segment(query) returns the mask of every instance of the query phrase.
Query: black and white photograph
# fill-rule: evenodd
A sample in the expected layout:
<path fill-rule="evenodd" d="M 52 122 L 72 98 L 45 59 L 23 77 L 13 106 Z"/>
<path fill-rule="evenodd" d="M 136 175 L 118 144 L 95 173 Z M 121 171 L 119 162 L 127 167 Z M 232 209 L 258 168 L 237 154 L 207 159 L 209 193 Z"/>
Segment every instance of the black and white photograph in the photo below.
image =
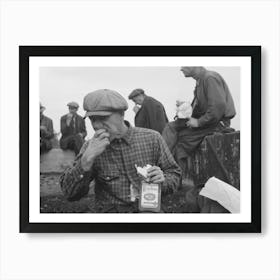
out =
<path fill-rule="evenodd" d="M 280 1 L 276 0 L 176 0 L 128 1 L 124 0 L 88 1 L 68 0 L 59 1 L 1 0 L 0 6 L 0 279 L 11 280 L 134 280 L 280 280 L 280 188 L 280 155 L 280 79 Z"/>
<path fill-rule="evenodd" d="M 41 212 L 80 212 L 125 213 L 145 212 L 218 213 L 239 212 L 239 190 L 240 132 L 239 115 L 236 111 L 236 102 L 239 109 L 240 69 L 235 67 L 206 68 L 202 66 L 192 67 L 131 67 L 77 68 L 41 67 L 40 72 L 40 136 Z M 198 194 L 206 182 L 209 189 L 203 189 L 207 196 Z M 217 177 L 208 181 L 213 176 Z"/>
<path fill-rule="evenodd" d="M 250 52 L 257 60 L 261 52 L 259 47 L 224 48 L 229 55 L 217 55 L 219 48 L 196 47 L 205 52 L 203 56 L 197 56 L 195 47 L 176 48 L 150 47 L 129 48 L 132 55 L 127 52 L 129 47 L 107 48 L 107 55 L 99 55 L 97 49 L 88 47 L 77 49 L 77 55 L 68 56 L 67 48 L 45 47 L 40 57 L 40 47 L 26 47 L 22 46 L 20 50 L 23 58 L 26 50 L 30 51 L 29 64 L 29 131 L 30 167 L 34 176 L 30 177 L 29 194 L 29 218 L 31 223 L 83 223 L 88 225 L 98 223 L 103 225 L 115 223 L 120 226 L 124 223 L 134 224 L 147 223 L 155 229 L 158 224 L 212 224 L 212 228 L 204 228 L 210 231 L 239 231 L 240 227 L 235 225 L 242 223 L 241 227 L 252 223 L 252 209 L 257 213 L 259 205 L 253 205 L 252 199 L 251 156 L 258 157 L 259 147 L 251 148 L 251 113 L 259 113 L 251 108 L 252 74 L 259 75 L 258 65 L 252 65 Z M 86 56 L 82 52 L 85 48 L 94 55 Z M 26 206 L 22 202 L 21 211 L 27 211 Z M 251 230 L 260 230 L 255 224 Z M 164 52 L 160 57 L 155 51 Z M 58 55 L 65 49 L 65 55 Z M 222 228 L 222 222 L 229 225 Z M 256 93 L 261 90 L 254 86 Z M 32 55 L 32 50 L 36 52 L 36 57 Z M 126 231 L 125 226 L 118 230 Z M 255 185 L 255 196 L 258 189 Z M 44 56 L 44 50 L 49 54 Z"/>

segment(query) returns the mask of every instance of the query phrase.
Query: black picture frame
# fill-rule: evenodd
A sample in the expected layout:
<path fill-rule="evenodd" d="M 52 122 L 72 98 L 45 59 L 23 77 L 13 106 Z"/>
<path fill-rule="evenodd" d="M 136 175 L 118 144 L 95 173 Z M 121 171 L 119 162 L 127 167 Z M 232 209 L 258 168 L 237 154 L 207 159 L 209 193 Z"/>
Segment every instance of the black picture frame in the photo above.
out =
<path fill-rule="evenodd" d="M 261 232 L 261 46 L 19 46 L 19 104 L 20 126 L 20 224 L 19 228 L 21 233 L 43 233 L 47 232 L 58 233 L 83 232 L 98 233 L 199 233 L 207 232 L 232 233 L 252 232 L 257 233 Z M 252 184 L 251 189 L 251 223 L 33 223 L 29 221 L 29 97 L 29 59 L 34 56 L 100 56 L 104 57 L 117 56 L 217 56 L 246 56 L 251 58 L 251 180 Z"/>

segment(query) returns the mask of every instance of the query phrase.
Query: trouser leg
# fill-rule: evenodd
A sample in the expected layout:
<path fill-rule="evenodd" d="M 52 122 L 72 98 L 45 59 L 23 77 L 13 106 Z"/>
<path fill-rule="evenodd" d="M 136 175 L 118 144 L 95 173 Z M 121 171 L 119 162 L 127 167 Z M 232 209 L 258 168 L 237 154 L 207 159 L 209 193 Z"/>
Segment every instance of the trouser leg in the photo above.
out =
<path fill-rule="evenodd" d="M 74 151 L 76 155 L 79 153 L 82 146 L 84 142 L 83 138 L 79 135 L 75 135 L 74 140 Z"/>
<path fill-rule="evenodd" d="M 187 164 L 187 159 L 188 161 L 187 157 L 185 157 L 183 158 L 177 155 L 175 155 L 175 159 L 179 166 L 180 166 L 182 173 L 182 175 L 185 175 L 186 174 Z"/>
<path fill-rule="evenodd" d="M 40 140 L 40 154 L 44 153 L 46 150 L 46 145 L 44 141 L 42 140 Z"/>
<path fill-rule="evenodd" d="M 165 127 L 162 133 L 162 136 L 166 143 L 170 151 L 172 152 L 177 142 L 178 138 L 178 133 L 176 129 L 176 123 L 174 122 L 169 122 Z"/>
<path fill-rule="evenodd" d="M 65 150 L 69 149 L 74 151 L 76 155 L 78 154 L 84 142 L 83 138 L 79 135 L 71 135 L 61 141 L 61 145 L 60 145 L 63 150 Z"/>
<path fill-rule="evenodd" d="M 50 140 L 46 139 L 40 139 L 40 154 L 48 151 L 52 148 Z"/>

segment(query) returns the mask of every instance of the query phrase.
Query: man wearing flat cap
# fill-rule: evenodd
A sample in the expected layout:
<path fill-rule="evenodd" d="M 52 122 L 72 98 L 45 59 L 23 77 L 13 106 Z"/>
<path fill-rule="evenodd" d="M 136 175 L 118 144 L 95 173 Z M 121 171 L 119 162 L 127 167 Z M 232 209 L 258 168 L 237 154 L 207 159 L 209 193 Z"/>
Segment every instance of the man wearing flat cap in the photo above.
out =
<path fill-rule="evenodd" d="M 157 131 L 161 134 L 168 121 L 168 119 L 163 105 L 157 100 L 152 97 L 146 95 L 143 89 L 137 89 L 133 90 L 130 94 L 128 98 L 135 103 L 134 111 L 136 115 L 135 116 L 135 126 L 140 127 L 152 129 Z"/>
<path fill-rule="evenodd" d="M 51 139 L 52 139 L 54 135 L 53 130 L 53 124 L 52 120 L 43 114 L 44 110 L 45 112 L 45 108 L 40 102 L 40 153 L 43 153 L 49 151 L 51 148 L 52 150 L 52 144 Z"/>
<path fill-rule="evenodd" d="M 162 134 L 169 148 L 173 153 L 177 161 L 183 170 L 185 167 L 186 159 L 190 154 L 194 152 L 206 135 L 216 132 L 221 132 L 234 131 L 230 127 L 230 122 L 236 113 L 232 96 L 226 82 L 220 74 L 216 72 L 207 70 L 203 67 L 181 67 L 181 71 L 186 78 L 190 77 L 196 80 L 196 86 L 194 90 L 194 97 L 192 103 L 192 116 L 186 121 L 182 127 L 181 120 L 177 120 L 174 122 L 170 122 L 165 128 Z"/>
<path fill-rule="evenodd" d="M 61 117 L 60 124 L 61 122 L 61 130 L 62 136 L 60 140 L 60 147 L 64 150 L 69 149 L 74 151 L 76 155 L 78 154 L 84 142 L 84 138 L 85 138 L 87 134 L 85 124 L 85 122 L 82 116 L 78 115 L 77 112 L 79 107 L 78 103 L 74 102 L 69 102 L 67 105 L 69 109 L 69 113 Z"/>
<path fill-rule="evenodd" d="M 134 195 L 140 189 L 141 180 L 134 165 L 141 166 L 151 165 L 147 172 L 147 177 L 150 182 L 159 185 L 163 194 L 168 192 L 175 191 L 179 186 L 181 178 L 181 171 L 170 152 L 161 136 L 158 132 L 148 129 L 133 127 L 124 119 L 124 113 L 128 107 L 126 100 L 116 91 L 107 89 L 101 89 L 90 93 L 85 96 L 83 106 L 95 132 L 93 138 L 86 142 L 83 146 L 72 167 L 66 169 L 60 180 L 61 189 L 68 200 L 77 200 L 88 193 L 90 182 L 95 179 L 95 198 L 92 204 L 91 211 L 96 212 L 127 213 L 138 212 L 138 207 Z"/>

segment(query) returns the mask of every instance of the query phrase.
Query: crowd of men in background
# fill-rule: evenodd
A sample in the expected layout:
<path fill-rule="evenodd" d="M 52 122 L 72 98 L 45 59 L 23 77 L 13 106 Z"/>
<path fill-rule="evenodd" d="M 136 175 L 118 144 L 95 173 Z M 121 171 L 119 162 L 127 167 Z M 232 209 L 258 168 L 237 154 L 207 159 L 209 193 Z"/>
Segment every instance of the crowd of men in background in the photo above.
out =
<path fill-rule="evenodd" d="M 84 143 L 84 140 L 87 134 L 85 124 L 84 118 L 77 113 L 79 107 L 78 103 L 74 102 L 69 102 L 67 105 L 69 110 L 68 114 L 62 116 L 60 120 L 60 129 L 61 133 L 60 144 L 61 149 L 66 150 L 68 149 L 74 151 L 77 156 L 81 148 Z M 40 153 L 48 152 L 52 148 L 52 144 L 51 139 L 54 137 L 53 124 L 52 120 L 43 114 L 45 107 L 40 104 Z"/>
<path fill-rule="evenodd" d="M 135 114 L 135 129 L 124 119 L 124 113 L 128 107 L 127 101 L 116 91 L 104 89 L 89 93 L 84 99 L 83 107 L 95 131 L 95 136 L 84 144 L 87 133 L 84 118 L 77 114 L 79 106 L 76 102 L 67 103 L 70 112 L 61 117 L 61 131 L 60 148 L 73 150 L 78 156 L 72 168 L 64 172 L 61 181 L 61 187 L 65 195 L 70 199 L 80 197 L 87 193 L 89 184 L 92 179 L 96 179 L 99 184 L 103 186 L 100 190 L 102 194 L 102 208 L 117 205 L 116 212 L 122 212 L 118 206 L 131 206 L 130 200 L 132 187 L 137 185 L 137 175 L 134 167 L 135 163 L 144 165 L 148 163 L 154 164 L 148 172 L 152 183 L 162 183 L 163 191 L 176 190 L 180 183 L 181 170 L 184 171 L 186 159 L 199 145 L 205 136 L 217 132 L 230 131 L 230 121 L 236 113 L 232 96 L 228 87 L 222 76 L 216 72 L 207 70 L 203 67 L 181 67 L 181 71 L 186 78 L 190 77 L 196 80 L 193 100 L 191 104 L 192 114 L 188 118 L 182 119 L 175 115 L 174 121 L 169 123 L 164 107 L 158 100 L 146 95 L 143 89 L 134 89 L 127 98 L 135 103 L 134 109 Z M 43 115 L 44 108 L 40 103 L 40 148 L 42 153 L 51 149 L 51 139 L 53 135 L 53 129 L 52 120 Z M 133 212 L 133 207 L 124 211 Z M 117 160 L 117 165 L 112 164 Z M 108 192 L 106 185 L 110 187 Z M 121 169 L 121 173 L 116 171 Z"/>
<path fill-rule="evenodd" d="M 192 153 L 206 135 L 210 134 L 216 131 L 230 130 L 230 120 L 234 117 L 236 113 L 232 96 L 228 87 L 222 76 L 216 72 L 207 70 L 203 67 L 181 67 L 181 70 L 185 77 L 190 77 L 196 80 L 196 85 L 194 91 L 194 97 L 192 103 L 192 116 L 184 120 L 175 117 L 175 121 L 169 122 L 164 106 L 159 101 L 152 97 L 146 95 L 144 90 L 139 88 L 135 89 L 129 94 L 128 99 L 133 101 L 135 105 L 133 109 L 135 113 L 135 118 L 134 123 L 136 127 L 148 128 L 157 131 L 162 135 L 174 157 L 183 165 L 184 158 Z M 69 149 L 74 151 L 77 156 L 83 144 L 87 133 L 84 118 L 77 113 L 79 106 L 77 102 L 68 102 L 69 113 L 61 117 L 60 124 L 61 139 L 60 140 L 60 147 L 64 150 Z M 45 107 L 40 104 L 40 149 L 41 153 L 48 151 L 52 148 L 51 140 L 54 136 L 52 120 L 43 114 Z"/>
<path fill-rule="evenodd" d="M 168 122 L 168 119 L 163 105 L 157 100 L 152 97 L 146 95 L 143 89 L 136 89 L 131 92 L 128 98 L 136 104 L 133 109 L 135 113 L 135 126 L 145 128 L 152 129 L 161 133 Z M 60 122 L 60 130 L 61 134 L 60 143 L 60 148 L 64 150 L 73 150 L 77 156 L 84 142 L 84 140 L 87 134 L 84 118 L 78 114 L 79 104 L 73 101 L 67 104 L 69 112 L 61 117 Z M 41 153 L 47 152 L 52 148 L 51 139 L 54 136 L 52 120 L 43 114 L 45 107 L 40 104 L 40 143 L 41 141 L 40 149 Z"/>
<path fill-rule="evenodd" d="M 146 95 L 143 89 L 134 89 L 131 93 L 128 98 L 136 104 L 133 109 L 135 113 L 135 126 L 138 127 L 153 129 L 161 133 L 165 127 L 168 121 L 164 106 L 157 100 L 152 97 Z M 84 142 L 84 140 L 87 134 L 84 118 L 77 113 L 79 106 L 77 102 L 69 102 L 67 105 L 70 112 L 61 117 L 60 124 L 60 130 L 61 134 L 60 145 L 61 149 L 65 150 L 69 149 L 74 151 L 77 156 Z M 52 148 L 50 139 L 54 136 L 52 120 L 43 114 L 45 107 L 40 104 L 40 125 L 41 147 L 41 152 L 46 152 Z"/>

